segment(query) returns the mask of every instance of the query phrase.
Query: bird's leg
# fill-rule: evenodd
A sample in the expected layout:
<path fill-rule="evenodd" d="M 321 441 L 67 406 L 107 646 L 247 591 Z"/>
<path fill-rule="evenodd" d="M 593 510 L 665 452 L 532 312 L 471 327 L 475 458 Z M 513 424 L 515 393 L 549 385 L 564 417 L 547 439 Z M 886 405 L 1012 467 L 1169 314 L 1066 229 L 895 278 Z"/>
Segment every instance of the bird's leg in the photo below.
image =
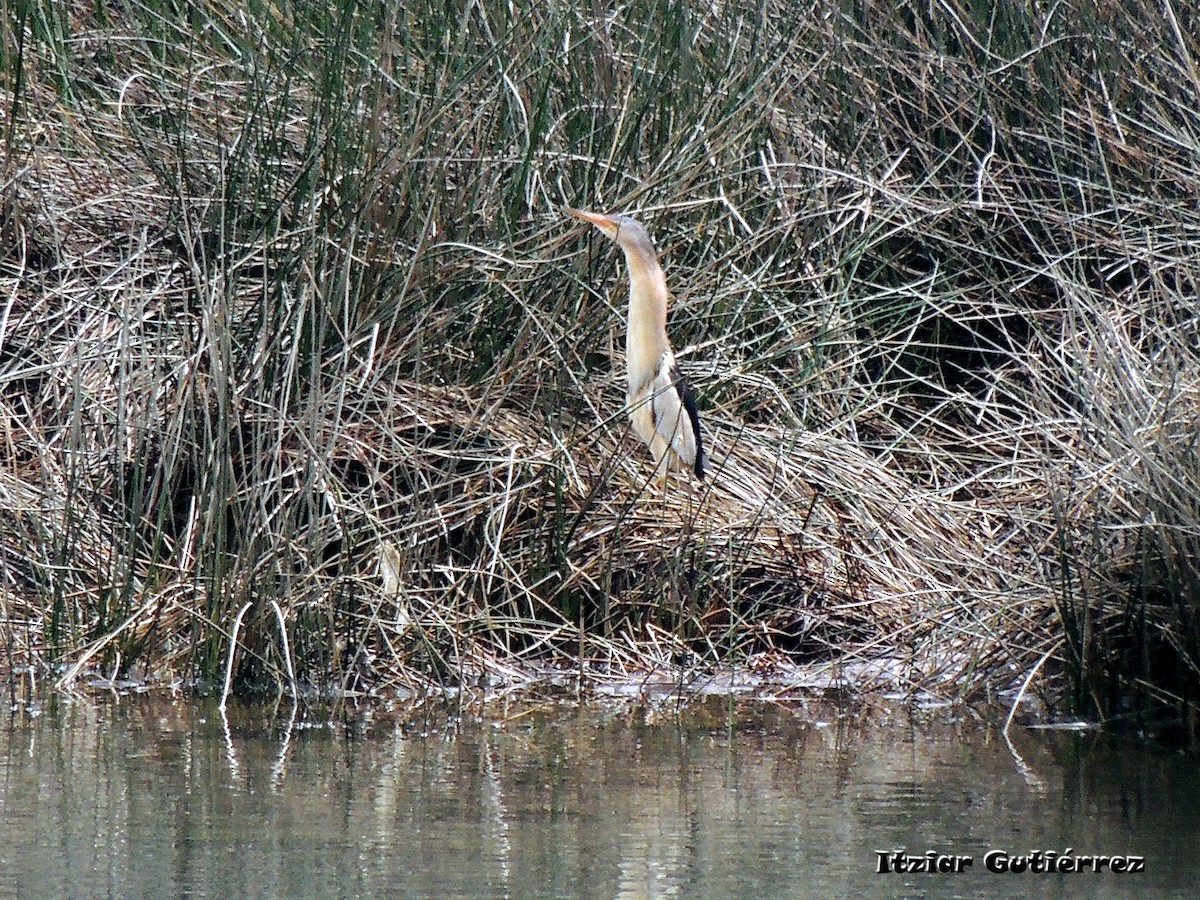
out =
<path fill-rule="evenodd" d="M 651 480 L 664 503 L 667 497 L 667 481 L 669 466 L 669 447 L 656 435 L 650 446 L 655 462 L 655 471 Z"/>
<path fill-rule="evenodd" d="M 663 465 L 664 459 L 661 457 L 655 459 L 655 468 L 650 483 L 661 498 L 665 501 L 667 488 L 666 477 L 666 467 Z"/>

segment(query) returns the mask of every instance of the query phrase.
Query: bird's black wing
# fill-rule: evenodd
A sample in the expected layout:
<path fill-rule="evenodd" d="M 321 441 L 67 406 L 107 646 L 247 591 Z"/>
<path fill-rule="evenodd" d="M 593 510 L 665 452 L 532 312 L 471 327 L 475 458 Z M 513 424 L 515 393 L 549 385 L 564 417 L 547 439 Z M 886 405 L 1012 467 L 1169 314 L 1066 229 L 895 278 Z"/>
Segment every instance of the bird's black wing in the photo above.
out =
<path fill-rule="evenodd" d="M 694 466 L 695 473 L 699 480 L 704 480 L 706 459 L 701 436 L 698 412 L 694 393 L 691 387 L 683 377 L 680 372 L 677 365 L 673 365 L 670 370 L 670 378 L 690 422 L 696 445 L 696 454 Z"/>

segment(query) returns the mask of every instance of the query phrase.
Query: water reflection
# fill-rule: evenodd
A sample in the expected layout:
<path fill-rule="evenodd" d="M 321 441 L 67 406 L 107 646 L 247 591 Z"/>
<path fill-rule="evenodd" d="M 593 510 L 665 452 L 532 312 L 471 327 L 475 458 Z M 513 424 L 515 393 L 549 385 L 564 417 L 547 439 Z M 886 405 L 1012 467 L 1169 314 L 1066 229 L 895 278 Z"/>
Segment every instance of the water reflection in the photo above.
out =
<path fill-rule="evenodd" d="M 304 708 L 288 728 L 288 711 L 230 706 L 227 727 L 214 706 L 126 699 L 106 705 L 65 704 L 34 717 L 18 712 L 0 731 L 0 884 L 18 886 L 22 896 L 452 896 L 737 897 L 869 895 L 1000 896 L 1108 894 L 1150 897 L 1190 891 L 1200 868 L 1195 852 L 1199 788 L 1193 759 L 1126 748 L 1085 734 L 1013 731 L 1030 779 L 994 731 L 951 711 L 917 714 L 896 705 L 843 711 L 825 707 L 735 706 L 716 698 L 678 718 L 665 711 L 607 707 L 494 710 L 499 720 L 449 727 L 437 712 L 415 726 L 375 714 L 342 727 Z M 1078 854 L 1142 854 L 1145 874 L 989 875 L 982 860 L 990 848 L 1016 854 L 1071 848 Z M 974 864 L 959 875 L 877 874 L 877 850 L 970 855 Z"/>

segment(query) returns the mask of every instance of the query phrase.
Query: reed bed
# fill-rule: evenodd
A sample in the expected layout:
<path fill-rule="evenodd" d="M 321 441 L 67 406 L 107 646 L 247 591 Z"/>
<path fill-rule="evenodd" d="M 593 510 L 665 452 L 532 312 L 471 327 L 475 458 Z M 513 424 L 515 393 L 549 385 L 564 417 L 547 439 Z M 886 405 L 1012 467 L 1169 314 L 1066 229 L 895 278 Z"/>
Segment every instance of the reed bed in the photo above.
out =
<path fill-rule="evenodd" d="M 250 603 L 237 669 L 242 684 L 284 683 L 273 600 L 281 606 L 301 682 L 357 692 L 526 684 L 569 673 L 581 681 L 818 667 L 835 683 L 973 698 L 1030 682 L 1051 706 L 1142 728 L 1197 721 L 1200 587 L 1200 327 L 1195 246 L 1200 235 L 1200 47 L 1191 9 L 1142 1 L 1034 5 L 640 2 L 614 6 L 471 4 L 179 4 L 5 4 L 0 273 L 0 631 L 10 686 L 50 677 L 65 687 L 84 675 L 204 684 L 219 680 L 236 612 Z M 611 248 L 560 218 L 562 203 L 635 212 L 655 234 L 675 297 L 670 328 L 685 375 L 698 389 L 713 478 L 658 494 L 622 409 L 622 269 Z"/>

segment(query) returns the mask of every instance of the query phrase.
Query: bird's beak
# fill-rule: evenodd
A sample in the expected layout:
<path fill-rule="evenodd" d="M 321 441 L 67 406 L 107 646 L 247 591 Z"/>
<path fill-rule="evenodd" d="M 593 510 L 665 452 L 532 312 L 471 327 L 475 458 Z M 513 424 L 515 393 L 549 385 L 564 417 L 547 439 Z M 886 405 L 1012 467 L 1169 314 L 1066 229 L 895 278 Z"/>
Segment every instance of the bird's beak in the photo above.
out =
<path fill-rule="evenodd" d="M 570 216 L 591 224 L 599 228 L 607 234 L 614 234 L 617 228 L 617 222 L 607 215 L 572 208 L 568 206 L 564 206 L 564 212 Z"/>
<path fill-rule="evenodd" d="M 598 213 L 572 208 L 565 205 L 564 212 L 570 216 L 593 225 L 612 240 L 618 240 L 619 225 L 618 221 L 610 216 Z"/>

